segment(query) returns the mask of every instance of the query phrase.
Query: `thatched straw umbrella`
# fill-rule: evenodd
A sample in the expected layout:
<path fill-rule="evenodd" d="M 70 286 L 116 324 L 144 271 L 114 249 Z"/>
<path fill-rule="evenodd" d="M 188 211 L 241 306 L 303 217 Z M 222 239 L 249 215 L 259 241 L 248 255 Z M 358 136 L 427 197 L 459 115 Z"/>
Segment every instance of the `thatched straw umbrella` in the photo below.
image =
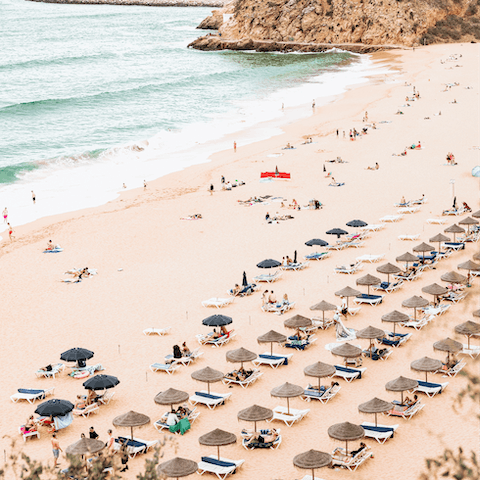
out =
<path fill-rule="evenodd" d="M 476 218 L 480 218 L 480 210 L 477 211 L 471 215 L 472 217 Z"/>
<path fill-rule="evenodd" d="M 421 308 L 426 306 L 429 305 L 429 301 L 420 296 L 414 296 L 403 301 L 402 304 L 403 307 L 412 308 L 414 309 L 414 318 L 416 321 L 416 310 L 417 308 Z"/>
<path fill-rule="evenodd" d="M 478 264 L 470 260 L 468 260 L 456 266 L 458 267 L 456 268 L 461 269 L 468 270 L 467 279 L 467 283 L 470 283 L 470 273 L 472 270 L 476 271 L 480 270 L 480 264 Z"/>
<path fill-rule="evenodd" d="M 438 251 L 441 252 L 441 244 L 442 242 L 446 242 L 451 240 L 450 238 L 440 233 L 435 236 L 429 239 L 429 243 L 430 242 L 438 243 Z"/>
<path fill-rule="evenodd" d="M 453 241 L 456 242 L 456 234 L 459 233 L 463 233 L 466 231 L 462 228 L 455 224 L 452 225 L 444 230 L 445 233 L 453 233 L 454 239 Z"/>
<path fill-rule="evenodd" d="M 90 438 L 82 438 L 74 443 L 70 445 L 66 448 L 65 453 L 71 455 L 85 455 L 85 469 L 87 469 L 88 464 L 86 455 L 93 454 L 97 453 L 105 448 L 105 442 L 96 439 Z"/>
<path fill-rule="evenodd" d="M 386 412 L 394 408 L 393 404 L 380 399 L 376 397 L 371 400 L 367 402 L 363 403 L 358 406 L 358 410 L 363 413 L 375 414 L 375 426 L 379 425 L 377 424 L 377 414 L 380 413 Z"/>
<path fill-rule="evenodd" d="M 356 280 L 356 284 L 359 285 L 366 285 L 367 287 L 367 294 L 370 295 L 370 289 L 369 291 L 370 286 L 375 285 L 379 285 L 382 281 L 377 277 L 368 274 L 366 275 L 361 277 Z"/>
<path fill-rule="evenodd" d="M 412 249 L 415 253 L 416 252 L 422 253 L 422 263 L 424 263 L 425 259 L 425 252 L 430 252 L 434 250 L 434 247 L 425 243 L 426 242 L 422 242 L 422 243 L 416 246 Z"/>
<path fill-rule="evenodd" d="M 461 324 L 455 326 L 455 331 L 460 334 L 467 336 L 467 346 L 469 350 L 470 348 L 470 338 L 473 336 L 479 336 L 480 334 L 480 324 L 475 322 L 469 321 L 468 321 Z"/>
<path fill-rule="evenodd" d="M 400 323 L 409 321 L 409 317 L 408 315 L 398 311 L 395 310 L 391 312 L 382 316 L 381 318 L 382 322 L 387 322 L 392 323 L 394 324 L 393 333 L 395 336 L 395 329 L 396 323 Z"/>
<path fill-rule="evenodd" d="M 170 405 L 173 411 L 173 404 L 181 404 L 189 399 L 189 394 L 186 392 L 178 390 L 172 388 L 168 388 L 170 389 L 158 393 L 154 398 L 155 403 L 162 405 Z"/>
<path fill-rule="evenodd" d="M 315 311 L 322 311 L 322 315 L 323 327 L 325 327 L 325 312 L 328 311 L 335 311 L 337 308 L 337 306 L 323 300 L 322 301 L 310 307 L 310 310 Z"/>
<path fill-rule="evenodd" d="M 478 252 L 473 255 L 473 260 L 475 260 L 480 261 L 480 252 Z"/>
<path fill-rule="evenodd" d="M 241 363 L 241 368 L 243 369 L 243 362 L 249 362 L 257 358 L 257 354 L 246 349 L 242 347 L 238 349 L 226 352 L 226 358 L 228 362 L 237 363 Z"/>
<path fill-rule="evenodd" d="M 386 263 L 386 264 L 379 266 L 376 270 L 381 273 L 387 274 L 387 283 L 390 283 L 389 278 L 390 274 L 394 274 L 402 272 L 401 271 L 401 269 L 395 265 L 394 265 L 390 263 Z"/>
<path fill-rule="evenodd" d="M 475 225 L 479 224 L 479 221 L 475 220 L 476 219 L 469 217 L 467 217 L 459 221 L 459 225 L 467 225 L 467 234 L 468 236 L 470 232 L 469 230 L 471 225 Z"/>
<path fill-rule="evenodd" d="M 436 372 L 442 368 L 442 363 L 439 359 L 434 359 L 424 356 L 426 357 L 413 361 L 410 366 L 412 370 L 425 372 L 425 381 L 428 382 L 428 372 Z"/>
<path fill-rule="evenodd" d="M 440 277 L 442 281 L 448 282 L 452 284 L 461 283 L 465 284 L 466 282 L 467 284 L 467 278 L 464 276 L 454 271 L 452 271 L 444 274 Z"/>
<path fill-rule="evenodd" d="M 252 406 L 242 410 L 237 413 L 238 419 L 251 422 L 254 422 L 254 430 L 257 431 L 257 422 L 271 419 L 273 416 L 273 411 L 270 409 L 256 405 L 252 405 Z"/>
<path fill-rule="evenodd" d="M 406 253 L 398 257 L 396 257 L 396 261 L 399 262 L 405 262 L 406 266 L 406 268 L 408 268 L 408 264 L 414 262 L 418 262 L 418 257 L 408 252 L 406 252 Z"/>
<path fill-rule="evenodd" d="M 220 381 L 224 378 L 224 374 L 220 371 L 211 368 L 208 366 L 196 371 L 191 374 L 191 377 L 196 380 L 202 382 L 207 383 L 207 389 L 209 395 L 210 393 L 210 384 L 215 383 Z"/>
<path fill-rule="evenodd" d="M 343 297 L 347 298 L 347 307 L 348 309 L 348 305 L 349 297 L 355 297 L 361 294 L 361 292 L 352 288 L 348 286 L 344 288 L 343 289 L 336 292 L 335 293 L 336 296 Z"/>
<path fill-rule="evenodd" d="M 115 417 L 112 422 L 114 426 L 123 427 L 131 427 L 131 438 L 133 441 L 133 428 L 136 427 L 142 426 L 150 422 L 150 418 L 146 415 L 133 411 L 130 411 L 122 415 Z"/>
<path fill-rule="evenodd" d="M 372 326 L 370 326 L 356 332 L 356 337 L 359 338 L 369 339 L 370 340 L 370 344 L 369 348 L 370 352 L 370 359 L 372 356 L 372 349 L 373 345 L 372 340 L 376 338 L 383 338 L 386 332 L 382 330 Z"/>
<path fill-rule="evenodd" d="M 329 454 L 311 449 L 307 452 L 296 455 L 293 460 L 293 463 L 296 467 L 307 470 L 311 470 L 312 474 L 312 480 L 315 480 L 315 469 L 320 468 L 327 466 L 331 464 L 332 458 Z"/>
<path fill-rule="evenodd" d="M 359 348 L 348 343 L 346 343 L 336 347 L 331 350 L 331 354 L 339 356 L 344 357 L 344 362 L 346 366 L 347 363 L 347 358 L 356 358 L 361 356 L 363 351 Z"/>
<path fill-rule="evenodd" d="M 304 328 L 312 326 L 313 323 L 312 320 L 299 314 L 296 315 L 284 321 L 284 326 L 288 328 L 295 329 L 297 330 L 297 335 L 299 335 L 300 328 Z"/>
<path fill-rule="evenodd" d="M 230 445 L 236 443 L 237 439 L 236 435 L 232 433 L 219 429 L 214 430 L 201 436 L 198 440 L 201 445 L 212 446 L 217 446 L 217 455 L 219 461 L 220 459 L 220 446 Z"/>
<path fill-rule="evenodd" d="M 270 355 L 273 355 L 273 343 L 282 343 L 286 342 L 287 338 L 286 336 L 277 332 L 273 330 L 271 330 L 265 334 L 258 337 L 257 336 L 257 341 L 259 344 L 266 343 L 270 343 L 271 349 Z"/>
<path fill-rule="evenodd" d="M 422 288 L 422 292 L 429 294 L 434 296 L 434 304 L 437 305 L 438 301 L 438 296 L 446 294 L 448 291 L 448 289 L 435 283 L 432 284 Z"/>
<path fill-rule="evenodd" d="M 177 457 L 159 465 L 158 464 L 157 471 L 160 475 L 165 475 L 170 478 L 179 478 L 188 476 L 194 474 L 198 469 L 198 464 L 192 460 Z"/>
<path fill-rule="evenodd" d="M 480 309 L 475 311 L 471 314 L 475 317 L 480 317 Z"/>
<path fill-rule="evenodd" d="M 434 350 L 447 351 L 447 362 L 450 363 L 450 354 L 452 353 L 454 354 L 462 350 L 463 350 L 463 345 L 459 342 L 458 342 L 448 337 L 444 339 L 436 342 L 433 345 Z"/>
<path fill-rule="evenodd" d="M 328 428 L 328 435 L 332 438 L 342 441 L 346 441 L 346 454 L 348 454 L 348 441 L 352 441 L 357 440 L 364 437 L 365 432 L 363 428 L 359 425 L 352 424 L 348 422 L 336 424 Z"/>
<path fill-rule="evenodd" d="M 414 388 L 418 387 L 418 381 L 401 376 L 389 382 L 385 385 L 386 390 L 389 391 L 401 392 L 401 403 L 403 404 L 404 400 L 403 399 L 403 392 L 414 389 Z"/>
<path fill-rule="evenodd" d="M 332 376 L 336 370 L 334 366 L 320 362 L 316 362 L 316 363 L 308 366 L 304 368 L 304 374 L 307 376 L 314 377 L 318 378 L 318 387 L 319 393 L 321 388 L 321 378 L 328 377 Z"/>
<path fill-rule="evenodd" d="M 287 398 L 287 415 L 291 414 L 290 413 L 289 408 L 289 399 L 303 395 L 304 390 L 301 386 L 295 385 L 287 382 L 273 389 L 270 392 L 273 397 L 283 398 Z"/>

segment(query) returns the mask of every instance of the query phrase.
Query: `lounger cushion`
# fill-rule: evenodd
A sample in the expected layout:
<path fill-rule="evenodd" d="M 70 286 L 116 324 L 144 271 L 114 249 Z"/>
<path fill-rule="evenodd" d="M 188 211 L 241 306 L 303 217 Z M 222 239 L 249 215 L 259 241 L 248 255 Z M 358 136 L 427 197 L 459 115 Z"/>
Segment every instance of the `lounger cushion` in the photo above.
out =
<path fill-rule="evenodd" d="M 223 398 L 223 397 L 210 394 L 203 392 L 195 392 L 195 395 L 216 400 L 224 399 Z"/>
<path fill-rule="evenodd" d="M 145 443 L 129 439 L 125 437 L 120 437 L 117 439 L 115 439 L 115 442 L 120 443 L 120 442 L 125 443 L 126 441 L 127 446 L 136 448 L 139 447 L 143 447 L 145 450 L 147 446 Z"/>
<path fill-rule="evenodd" d="M 384 433 L 388 432 L 392 432 L 392 438 L 394 434 L 394 429 L 389 427 L 379 427 L 362 425 L 362 428 L 365 430 L 370 430 L 372 431 Z"/>
<path fill-rule="evenodd" d="M 398 346 L 400 342 L 400 340 L 390 340 L 386 338 L 382 338 L 381 341 L 382 344 L 392 346 Z"/>
<path fill-rule="evenodd" d="M 419 386 L 430 388 L 438 388 L 442 389 L 442 385 L 441 384 L 433 383 L 422 381 L 418 381 Z"/>
<path fill-rule="evenodd" d="M 25 389 L 18 389 L 18 391 L 19 393 L 36 395 L 40 394 L 44 394 L 46 392 L 43 390 Z"/>
<path fill-rule="evenodd" d="M 260 354 L 259 357 L 264 359 L 275 360 L 279 360 L 281 359 L 285 360 L 283 362 L 284 365 L 288 365 L 288 359 L 287 357 L 271 355 L 264 354 Z"/>
<path fill-rule="evenodd" d="M 215 465 L 223 467 L 236 467 L 236 464 L 232 462 L 228 462 L 209 457 L 201 457 L 201 461 Z"/>
<path fill-rule="evenodd" d="M 304 394 L 308 396 L 318 397 L 322 397 L 325 393 L 326 390 L 324 389 L 320 391 L 307 389 L 308 390 L 304 390 Z"/>
<path fill-rule="evenodd" d="M 362 373 L 361 370 L 354 369 L 340 366 L 335 366 L 336 370 L 338 370 L 342 372 L 351 373 L 359 373 L 358 379 L 362 379 L 361 378 Z"/>

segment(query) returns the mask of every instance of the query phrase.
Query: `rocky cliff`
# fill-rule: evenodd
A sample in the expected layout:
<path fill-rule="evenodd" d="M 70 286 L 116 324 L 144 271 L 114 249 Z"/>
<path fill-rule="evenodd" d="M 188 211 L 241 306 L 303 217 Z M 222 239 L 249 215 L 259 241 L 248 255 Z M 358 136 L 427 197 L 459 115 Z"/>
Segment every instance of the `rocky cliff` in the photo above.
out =
<path fill-rule="evenodd" d="M 474 41 L 480 39 L 480 0 L 291 0 L 237 0 L 216 12 L 216 25 L 223 41 L 238 42 L 252 41 L 291 42 L 298 44 L 331 44 L 396 45 L 410 46 L 420 43 L 432 43 L 450 41 Z M 224 13 L 231 13 L 231 18 L 219 25 Z"/>

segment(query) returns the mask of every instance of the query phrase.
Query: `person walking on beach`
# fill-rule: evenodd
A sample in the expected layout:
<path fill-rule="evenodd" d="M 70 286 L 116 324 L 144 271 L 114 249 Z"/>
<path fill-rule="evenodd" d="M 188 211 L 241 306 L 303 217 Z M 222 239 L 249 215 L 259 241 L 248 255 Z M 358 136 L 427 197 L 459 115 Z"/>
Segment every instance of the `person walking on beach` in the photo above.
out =
<path fill-rule="evenodd" d="M 213 195 L 214 190 L 214 186 L 212 183 L 210 186 L 210 194 Z"/>
<path fill-rule="evenodd" d="M 6 206 L 3 212 L 4 222 L 5 223 L 9 223 L 7 222 L 8 212 L 7 208 Z"/>
<path fill-rule="evenodd" d="M 33 203 L 34 205 L 36 202 L 36 196 L 33 190 L 31 191 Z"/>
<path fill-rule="evenodd" d="M 7 223 L 9 234 L 10 241 L 11 241 L 16 237 L 13 234 L 13 229 L 9 223 Z"/>
<path fill-rule="evenodd" d="M 236 141 L 235 140 L 233 145 L 234 147 L 234 151 L 236 154 L 237 146 Z"/>
<path fill-rule="evenodd" d="M 144 188 L 145 191 L 147 187 L 147 184 L 145 180 L 144 180 L 143 184 Z"/>
<path fill-rule="evenodd" d="M 52 450 L 54 459 L 54 467 L 55 469 L 58 465 L 58 459 L 61 451 L 62 453 L 63 451 L 60 446 L 59 442 L 56 437 L 56 433 L 53 433 L 51 442 L 52 446 Z"/>
<path fill-rule="evenodd" d="M 313 99 L 312 104 L 312 109 L 315 109 L 315 99 Z"/>
<path fill-rule="evenodd" d="M 339 134 L 339 130 L 337 128 L 336 131 L 336 135 L 338 139 Z"/>
<path fill-rule="evenodd" d="M 115 452 L 114 448 L 115 440 L 113 436 L 112 431 L 110 428 L 107 432 L 109 437 L 107 442 L 106 443 L 107 452 L 109 455 L 113 455 Z"/>

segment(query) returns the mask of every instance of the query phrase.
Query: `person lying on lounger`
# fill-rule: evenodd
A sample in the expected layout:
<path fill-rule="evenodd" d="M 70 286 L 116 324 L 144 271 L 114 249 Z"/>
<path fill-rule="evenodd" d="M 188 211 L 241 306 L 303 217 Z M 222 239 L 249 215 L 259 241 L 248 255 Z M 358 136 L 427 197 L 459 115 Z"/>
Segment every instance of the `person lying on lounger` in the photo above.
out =
<path fill-rule="evenodd" d="M 257 432 L 254 433 L 251 438 L 249 442 L 249 444 L 267 443 L 272 443 L 277 439 L 279 435 L 277 431 L 275 431 L 277 430 L 272 428 L 270 434 L 264 434 Z"/>
<path fill-rule="evenodd" d="M 48 365 L 44 367 L 39 368 L 39 371 L 44 371 L 49 372 L 53 370 L 53 368 L 51 364 Z"/>
<path fill-rule="evenodd" d="M 446 370 L 445 371 L 449 370 L 455 366 L 458 362 L 457 357 L 456 359 L 455 354 L 450 354 L 452 355 L 447 355 L 445 362 L 442 362 L 442 370 Z"/>
<path fill-rule="evenodd" d="M 191 351 L 190 350 L 186 344 L 186 342 L 183 342 L 181 348 L 182 356 L 189 356 L 191 355 Z"/>
<path fill-rule="evenodd" d="M 366 444 L 363 442 L 361 442 L 359 449 L 346 453 L 342 453 L 346 451 L 343 448 L 337 447 L 334 451 L 332 455 L 332 467 L 335 466 L 335 460 L 337 460 L 343 463 L 348 463 L 354 457 L 359 453 L 367 448 Z"/>
<path fill-rule="evenodd" d="M 230 293 L 234 296 L 238 295 L 242 289 L 241 288 L 238 284 L 235 284 L 234 288 L 232 289 L 231 289 Z"/>
<path fill-rule="evenodd" d="M 36 431 L 37 429 L 33 415 L 30 415 L 27 420 L 24 426 L 24 430 L 25 432 L 29 432 Z"/>

